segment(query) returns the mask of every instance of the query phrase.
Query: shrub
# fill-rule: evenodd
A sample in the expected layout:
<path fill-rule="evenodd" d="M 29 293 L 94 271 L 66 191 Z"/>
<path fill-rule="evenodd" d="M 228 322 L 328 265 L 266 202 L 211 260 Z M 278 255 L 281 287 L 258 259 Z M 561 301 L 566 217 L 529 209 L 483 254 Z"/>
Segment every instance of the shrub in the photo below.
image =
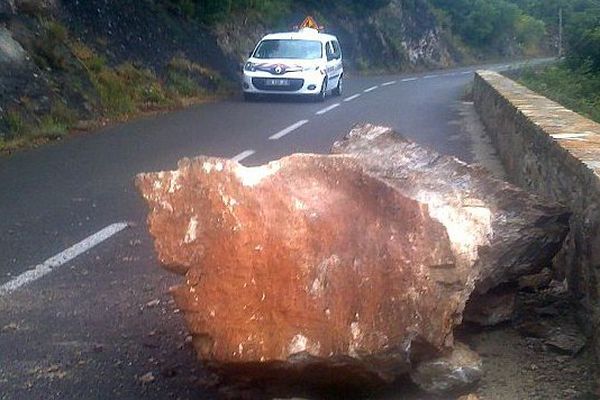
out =
<path fill-rule="evenodd" d="M 560 103 L 566 107 L 582 114 L 590 118 L 600 122 L 600 74 L 592 73 L 589 68 L 583 67 L 576 69 L 572 69 L 565 63 L 554 66 L 552 66 L 539 70 L 530 69 L 525 71 L 520 79 L 523 84 L 536 91 Z"/>
<path fill-rule="evenodd" d="M 26 129 L 26 125 L 21 114 L 15 111 L 8 111 L 5 116 L 4 119 L 8 127 L 7 138 L 10 139 L 24 134 Z"/>
<path fill-rule="evenodd" d="M 41 20 L 41 27 L 42 29 L 40 37 L 34 42 L 35 54 L 34 59 L 38 65 L 42 68 L 50 67 L 58 69 L 64 69 L 66 65 L 66 58 L 68 50 L 67 46 L 68 32 L 64 26 L 58 22 L 51 20 Z"/>
<path fill-rule="evenodd" d="M 85 68 L 90 72 L 100 72 L 106 65 L 106 59 L 102 56 L 97 54 L 91 49 L 79 41 L 71 44 L 71 51 L 77 60 L 82 63 Z"/>

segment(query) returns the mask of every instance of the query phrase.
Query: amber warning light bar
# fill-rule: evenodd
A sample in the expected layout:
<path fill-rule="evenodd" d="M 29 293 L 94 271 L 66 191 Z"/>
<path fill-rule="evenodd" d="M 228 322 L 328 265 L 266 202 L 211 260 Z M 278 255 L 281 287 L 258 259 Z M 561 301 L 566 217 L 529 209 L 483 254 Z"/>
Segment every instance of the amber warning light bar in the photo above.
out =
<path fill-rule="evenodd" d="M 322 26 L 318 25 L 314 18 L 311 16 L 307 16 L 300 25 L 293 27 L 298 30 L 307 29 L 305 28 L 313 29 L 319 31 L 323 31 L 325 28 Z"/>

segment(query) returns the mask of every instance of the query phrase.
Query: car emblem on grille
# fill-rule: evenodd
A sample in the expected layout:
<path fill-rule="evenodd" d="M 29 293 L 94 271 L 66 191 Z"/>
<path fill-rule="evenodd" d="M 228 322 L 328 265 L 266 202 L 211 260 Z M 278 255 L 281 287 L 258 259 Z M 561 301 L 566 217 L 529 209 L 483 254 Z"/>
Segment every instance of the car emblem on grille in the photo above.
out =
<path fill-rule="evenodd" d="M 283 68 L 281 66 L 277 66 L 274 68 L 274 72 L 277 74 L 281 74 L 283 72 Z"/>

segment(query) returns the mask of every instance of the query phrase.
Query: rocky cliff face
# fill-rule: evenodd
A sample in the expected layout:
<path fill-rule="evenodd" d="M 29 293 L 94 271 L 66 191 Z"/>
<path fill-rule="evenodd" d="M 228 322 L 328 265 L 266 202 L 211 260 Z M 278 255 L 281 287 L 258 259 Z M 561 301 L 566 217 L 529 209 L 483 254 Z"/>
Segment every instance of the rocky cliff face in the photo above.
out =
<path fill-rule="evenodd" d="M 345 54 L 346 65 L 353 69 L 366 70 L 404 71 L 418 69 L 446 67 L 453 64 L 453 58 L 427 1 L 423 0 L 410 1 L 390 0 L 386 6 L 373 11 L 366 15 L 345 8 L 328 5 L 322 5 L 317 9 L 295 6 L 287 25 L 291 26 L 300 21 L 303 15 L 320 15 L 319 22 L 326 26 L 327 31 L 338 36 Z M 244 15 L 216 25 L 215 32 L 220 49 L 234 62 L 241 62 L 253 48 L 257 41 L 265 34 L 271 31 L 264 23 L 253 21 Z"/>
<path fill-rule="evenodd" d="M 0 0 L 0 152 L 4 143 L 19 141 L 25 137 L 36 142 L 60 137 L 75 125 L 86 127 L 91 123 L 77 124 L 82 120 L 92 121 L 101 118 L 122 118 L 140 111 L 176 105 L 181 98 L 198 96 L 218 90 L 222 83 L 220 71 L 233 80 L 235 76 L 208 29 L 169 13 L 159 2 L 103 0 Z"/>
<path fill-rule="evenodd" d="M 28 137 L 35 141 L 59 138 L 74 126 L 91 126 L 77 121 L 104 118 L 119 118 L 143 111 L 185 103 L 184 99 L 224 88 L 222 76 L 235 83 L 239 72 L 239 66 L 262 36 L 271 31 L 289 30 L 307 15 L 312 14 L 332 33 L 338 36 L 343 47 L 347 69 L 375 71 L 402 71 L 444 67 L 452 64 L 452 58 L 427 0 L 391 0 L 382 7 L 364 6 L 360 12 L 348 2 L 335 1 L 308 6 L 309 1 L 295 2 L 286 17 L 280 21 L 267 23 L 262 15 L 229 15 L 221 22 L 205 26 L 168 8 L 165 1 L 69 0 L 0 0 L 0 150 L 9 142 Z"/>

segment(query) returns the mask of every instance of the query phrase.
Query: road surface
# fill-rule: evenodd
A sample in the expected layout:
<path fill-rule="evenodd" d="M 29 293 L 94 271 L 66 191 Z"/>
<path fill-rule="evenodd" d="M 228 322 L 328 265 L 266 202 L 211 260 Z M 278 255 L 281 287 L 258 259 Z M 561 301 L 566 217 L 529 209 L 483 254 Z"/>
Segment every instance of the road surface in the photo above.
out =
<path fill-rule="evenodd" d="M 469 136 L 462 133 L 457 105 L 473 76 L 474 67 L 412 75 L 347 78 L 343 97 L 330 97 L 323 103 L 271 100 L 248 103 L 235 99 L 197 106 L 176 112 L 150 117 L 69 138 L 62 142 L 0 158 L 0 331 L 0 399 L 122 398 L 127 399 L 207 399 L 214 398 L 193 355 L 181 319 L 168 294 L 168 289 L 178 279 L 158 267 L 145 226 L 146 208 L 133 186 L 133 177 L 139 172 L 174 168 L 178 159 L 200 154 L 236 158 L 246 165 L 260 164 L 294 152 L 326 153 L 334 141 L 344 135 L 358 121 L 390 126 L 413 140 L 468 162 L 473 161 Z"/>

